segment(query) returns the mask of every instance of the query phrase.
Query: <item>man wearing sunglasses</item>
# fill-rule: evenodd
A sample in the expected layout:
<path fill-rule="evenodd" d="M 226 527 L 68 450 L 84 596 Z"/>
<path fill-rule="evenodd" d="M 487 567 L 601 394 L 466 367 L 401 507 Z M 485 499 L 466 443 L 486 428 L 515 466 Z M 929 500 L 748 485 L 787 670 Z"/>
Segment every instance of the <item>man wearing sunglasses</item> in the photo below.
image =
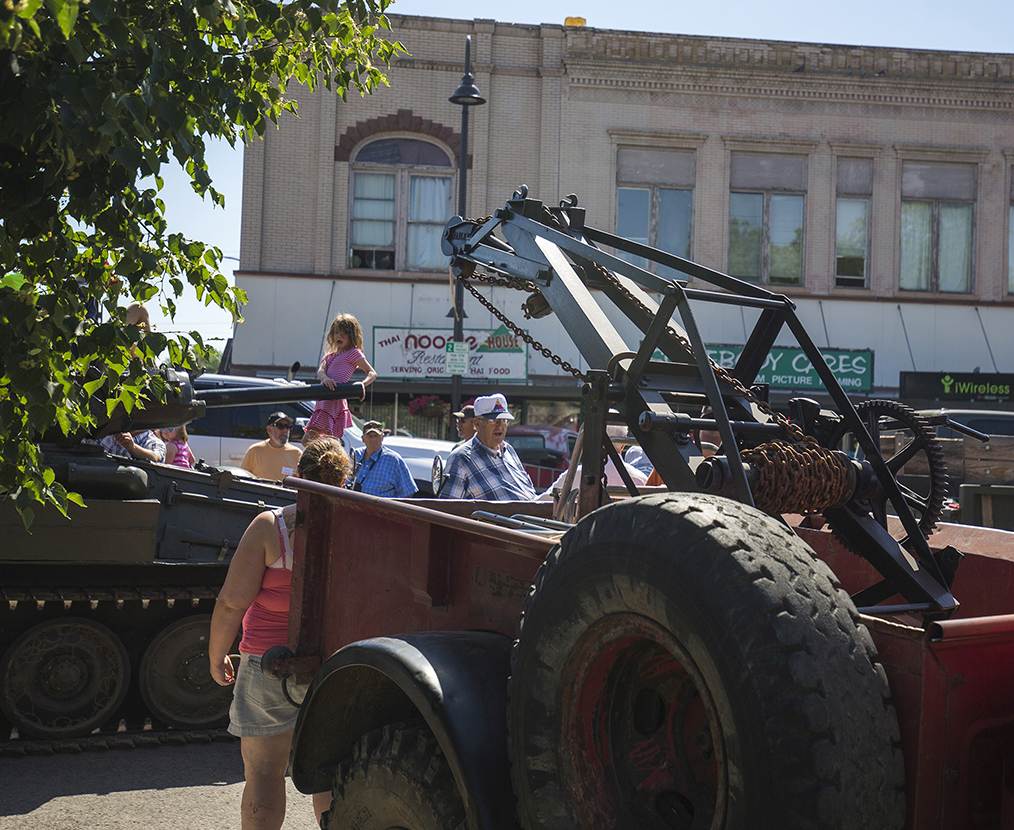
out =
<path fill-rule="evenodd" d="M 295 471 L 302 453 L 301 449 L 288 441 L 293 422 L 286 413 L 279 411 L 273 413 L 268 417 L 266 427 L 267 439 L 252 445 L 246 451 L 241 466 L 258 478 L 277 482 Z"/>

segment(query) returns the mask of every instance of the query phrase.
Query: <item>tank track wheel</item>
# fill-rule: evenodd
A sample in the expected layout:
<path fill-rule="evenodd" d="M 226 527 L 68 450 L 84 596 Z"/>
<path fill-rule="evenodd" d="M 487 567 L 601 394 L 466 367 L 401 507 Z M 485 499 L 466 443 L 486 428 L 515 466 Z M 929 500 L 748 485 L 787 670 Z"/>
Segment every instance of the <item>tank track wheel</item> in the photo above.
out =
<path fill-rule="evenodd" d="M 896 478 L 904 466 L 921 455 L 929 471 L 927 492 L 921 493 L 899 482 L 898 486 L 905 501 L 917 519 L 920 530 L 927 539 L 934 530 L 942 514 L 948 487 L 948 473 L 942 447 L 933 428 L 912 408 L 892 400 L 869 400 L 856 405 L 856 412 L 878 444 L 882 432 L 900 432 L 910 439 L 891 456 L 884 459 L 888 467 Z M 890 500 L 885 496 L 859 505 L 866 508 L 883 528 L 887 528 L 887 514 Z M 847 438 L 852 439 L 851 431 L 841 427 L 831 438 L 830 445 L 835 449 Z M 850 548 L 856 549 L 849 536 L 829 520 L 832 531 Z M 903 546 L 908 540 L 907 536 L 899 540 Z M 863 455 L 860 449 L 856 457 L 862 459 Z"/>
<path fill-rule="evenodd" d="M 9 647 L 0 662 L 0 706 L 21 735 L 47 739 L 73 738 L 87 735 L 110 721 L 118 711 L 128 691 L 130 672 L 128 653 L 119 638 L 105 625 L 84 618 L 58 618 L 37 624 L 24 632 Z"/>
<path fill-rule="evenodd" d="M 227 723 L 233 688 L 218 686 L 211 677 L 208 664 L 208 643 L 211 615 L 201 614 L 185 617 L 168 625 L 159 632 L 148 646 L 141 661 L 139 676 L 140 693 L 153 718 L 168 726 L 190 729 L 207 729 Z"/>

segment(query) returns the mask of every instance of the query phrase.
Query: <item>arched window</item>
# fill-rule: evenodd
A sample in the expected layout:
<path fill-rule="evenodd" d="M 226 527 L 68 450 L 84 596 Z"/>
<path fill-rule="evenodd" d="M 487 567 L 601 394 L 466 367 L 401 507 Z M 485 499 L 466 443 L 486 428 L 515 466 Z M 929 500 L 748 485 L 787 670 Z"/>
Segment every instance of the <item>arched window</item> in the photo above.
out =
<path fill-rule="evenodd" d="M 413 138 L 381 138 L 363 145 L 352 160 L 351 208 L 349 266 L 353 268 L 385 270 L 437 271 L 446 268 L 447 259 L 440 251 L 441 232 L 451 212 L 452 162 L 445 150 L 433 143 Z"/>

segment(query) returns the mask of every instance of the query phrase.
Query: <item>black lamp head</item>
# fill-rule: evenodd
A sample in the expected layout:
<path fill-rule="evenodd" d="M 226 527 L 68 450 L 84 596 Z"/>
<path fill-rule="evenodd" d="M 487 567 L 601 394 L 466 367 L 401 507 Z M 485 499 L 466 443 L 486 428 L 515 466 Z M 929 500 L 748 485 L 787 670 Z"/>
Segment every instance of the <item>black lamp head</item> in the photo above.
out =
<path fill-rule="evenodd" d="M 460 84 L 449 99 L 450 103 L 463 106 L 483 105 L 487 101 L 482 97 L 471 73 L 466 73 L 463 77 Z"/>

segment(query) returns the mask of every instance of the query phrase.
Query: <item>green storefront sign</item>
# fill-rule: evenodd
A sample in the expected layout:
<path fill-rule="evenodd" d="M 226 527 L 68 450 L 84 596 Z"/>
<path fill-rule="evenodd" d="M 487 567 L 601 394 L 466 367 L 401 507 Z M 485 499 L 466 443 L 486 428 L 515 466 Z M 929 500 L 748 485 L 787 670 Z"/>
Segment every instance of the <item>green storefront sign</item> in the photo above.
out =
<path fill-rule="evenodd" d="M 823 384 L 808 358 L 799 347 L 772 347 L 756 380 L 757 383 L 767 383 L 772 389 L 803 390 L 823 390 Z M 821 348 L 821 354 L 839 383 L 846 392 L 870 392 L 873 386 L 874 351 L 866 349 L 852 350 L 847 349 Z M 716 344 L 707 346 L 709 355 L 715 362 L 726 368 L 734 367 L 743 349 L 742 345 Z"/>

